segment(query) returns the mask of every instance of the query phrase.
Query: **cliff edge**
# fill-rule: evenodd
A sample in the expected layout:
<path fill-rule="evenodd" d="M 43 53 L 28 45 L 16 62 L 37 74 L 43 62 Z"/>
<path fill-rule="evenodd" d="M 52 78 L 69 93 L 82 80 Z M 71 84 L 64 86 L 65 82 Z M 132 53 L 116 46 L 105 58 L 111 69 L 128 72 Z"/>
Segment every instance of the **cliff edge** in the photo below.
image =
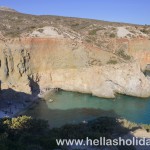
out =
<path fill-rule="evenodd" d="M 7 11 L 0 11 L 0 17 L 2 21 L 0 25 L 0 71 L 1 89 L 13 88 L 12 89 L 30 94 L 37 91 L 36 87 L 33 83 L 37 83 L 41 90 L 47 88 L 60 88 L 64 90 L 81 92 L 86 93 L 90 93 L 96 96 L 110 98 L 114 98 L 117 93 L 140 97 L 150 97 L 150 84 L 149 77 L 145 76 L 143 72 L 150 63 L 150 27 L 137 25 L 118 23 L 114 23 L 102 21 L 83 19 L 52 16 L 36 16 Z"/>

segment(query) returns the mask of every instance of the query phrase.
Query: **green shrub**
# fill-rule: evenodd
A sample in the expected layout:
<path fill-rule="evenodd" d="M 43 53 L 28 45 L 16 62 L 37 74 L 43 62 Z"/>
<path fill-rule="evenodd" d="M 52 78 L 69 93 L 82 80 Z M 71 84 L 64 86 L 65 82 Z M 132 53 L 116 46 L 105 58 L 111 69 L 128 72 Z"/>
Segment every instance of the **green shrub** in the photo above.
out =
<path fill-rule="evenodd" d="M 145 34 L 148 34 L 149 32 L 149 31 L 145 29 L 141 29 L 143 30 L 139 30 Z"/>
<path fill-rule="evenodd" d="M 5 34 L 6 36 L 15 37 L 19 37 L 20 34 L 19 29 L 18 31 L 14 31 L 8 32 Z"/>
<path fill-rule="evenodd" d="M 94 120 L 87 122 L 89 123 L 72 124 L 63 126 L 59 128 L 57 128 L 49 129 L 48 122 L 43 120 L 38 119 L 34 119 L 30 117 L 24 116 L 20 116 L 22 117 L 12 118 L 6 118 L 0 119 L 0 149 L 5 150 L 28 150 L 32 149 L 41 150 L 54 149 L 59 148 L 56 143 L 56 139 L 86 139 L 84 138 L 88 137 L 91 139 L 98 139 L 99 137 L 114 138 L 113 135 L 116 134 L 121 135 L 125 135 L 130 131 L 137 127 L 141 127 L 149 131 L 150 127 L 150 125 L 143 125 L 145 124 L 138 125 L 135 123 L 130 122 L 125 119 L 120 119 L 108 117 L 101 117 Z"/>
<path fill-rule="evenodd" d="M 93 42 L 89 39 L 86 39 L 87 44 L 88 43 L 89 43 Z"/>
<path fill-rule="evenodd" d="M 131 56 L 130 56 L 126 54 L 125 54 L 124 50 L 120 49 L 117 53 L 117 55 L 121 57 L 126 60 L 130 60 L 131 58 Z"/>
<path fill-rule="evenodd" d="M 37 27 L 35 26 L 30 26 L 31 29 L 35 29 Z"/>
<path fill-rule="evenodd" d="M 79 26 L 79 23 L 75 23 L 75 24 L 70 25 L 73 27 Z"/>
<path fill-rule="evenodd" d="M 111 59 L 106 63 L 109 64 L 117 64 L 118 63 L 117 60 L 111 60 Z"/>
<path fill-rule="evenodd" d="M 117 36 L 113 33 L 112 33 L 109 35 L 111 38 L 115 38 Z"/>
<path fill-rule="evenodd" d="M 41 34 L 44 30 L 42 29 L 38 29 L 38 30 Z"/>
<path fill-rule="evenodd" d="M 101 30 L 99 29 L 100 28 L 89 31 L 89 35 L 96 35 L 97 31 Z"/>

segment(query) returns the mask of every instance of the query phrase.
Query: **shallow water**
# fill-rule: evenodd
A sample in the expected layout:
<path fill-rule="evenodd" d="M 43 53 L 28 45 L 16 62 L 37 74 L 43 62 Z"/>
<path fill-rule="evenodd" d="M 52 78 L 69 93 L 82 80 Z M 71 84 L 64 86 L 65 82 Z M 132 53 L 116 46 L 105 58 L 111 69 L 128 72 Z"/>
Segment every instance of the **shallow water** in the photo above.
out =
<path fill-rule="evenodd" d="M 118 95 L 116 99 L 107 99 L 95 97 L 88 94 L 83 94 L 72 92 L 60 91 L 52 95 L 48 94 L 45 98 L 46 100 L 50 99 L 50 98 L 54 100 L 53 102 L 43 101 L 41 101 L 35 106 L 33 108 L 26 111 L 25 114 L 34 117 L 48 120 L 52 128 L 53 127 L 58 127 L 63 125 L 67 123 L 77 123 L 81 122 L 85 120 L 85 121 L 96 118 L 96 117 L 105 116 L 109 116 L 126 118 L 128 120 L 138 123 L 143 123 L 150 124 L 150 98 L 148 99 L 144 99 L 127 96 Z"/>

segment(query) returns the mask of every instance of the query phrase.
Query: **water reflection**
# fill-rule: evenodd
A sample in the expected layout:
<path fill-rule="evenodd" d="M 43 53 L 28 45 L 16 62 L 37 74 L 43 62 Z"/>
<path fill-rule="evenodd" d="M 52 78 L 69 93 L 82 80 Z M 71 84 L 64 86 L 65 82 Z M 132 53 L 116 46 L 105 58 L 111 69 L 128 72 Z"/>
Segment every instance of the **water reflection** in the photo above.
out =
<path fill-rule="evenodd" d="M 50 103 L 48 101 L 44 102 L 42 101 L 31 110 L 28 110 L 25 114 L 44 119 L 49 120 L 50 124 L 53 126 L 60 126 L 67 123 L 77 123 L 82 121 L 85 120 L 93 119 L 100 116 L 115 116 L 113 117 L 119 116 L 138 123 L 149 123 L 150 125 L 150 99 L 144 99 L 127 96 L 118 95 L 116 99 L 107 99 L 95 97 L 88 94 L 83 94 L 71 92 L 60 91 L 52 95 L 48 94 L 45 98 L 47 100 L 50 98 L 54 100 L 54 102 Z"/>

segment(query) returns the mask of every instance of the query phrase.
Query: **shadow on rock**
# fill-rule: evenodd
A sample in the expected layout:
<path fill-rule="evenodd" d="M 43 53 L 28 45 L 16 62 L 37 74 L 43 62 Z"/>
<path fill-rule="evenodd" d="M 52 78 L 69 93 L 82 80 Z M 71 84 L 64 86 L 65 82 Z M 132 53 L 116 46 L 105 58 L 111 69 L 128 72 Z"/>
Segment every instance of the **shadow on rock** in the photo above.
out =
<path fill-rule="evenodd" d="M 40 92 L 40 88 L 37 82 L 36 82 L 30 77 L 28 77 L 29 81 L 30 81 L 30 85 L 29 85 L 31 88 L 32 95 L 35 94 L 33 95 L 38 95 Z"/>

